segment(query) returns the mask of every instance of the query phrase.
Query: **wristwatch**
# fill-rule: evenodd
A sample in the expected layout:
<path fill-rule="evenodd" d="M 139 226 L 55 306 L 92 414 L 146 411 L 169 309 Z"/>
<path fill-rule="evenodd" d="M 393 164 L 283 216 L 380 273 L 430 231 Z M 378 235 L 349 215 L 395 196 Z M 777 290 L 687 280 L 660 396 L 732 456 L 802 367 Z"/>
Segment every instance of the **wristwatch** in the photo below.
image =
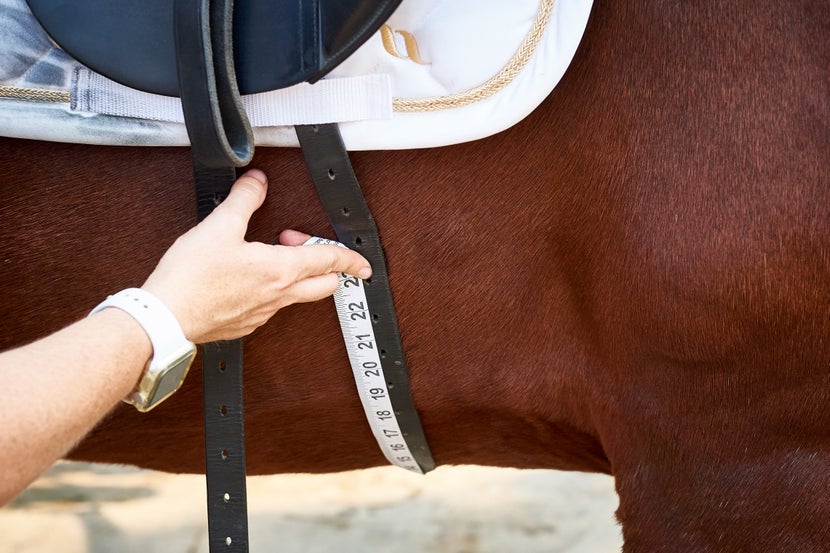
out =
<path fill-rule="evenodd" d="M 132 405 L 141 412 L 149 411 L 173 394 L 182 384 L 196 354 L 196 347 L 192 342 L 188 341 L 173 313 L 156 297 L 143 289 L 129 288 L 110 296 L 92 310 L 91 315 L 109 307 L 118 308 L 128 313 L 141 325 L 151 341 L 153 349 L 153 356 L 147 365 L 135 389 L 124 401 Z"/>

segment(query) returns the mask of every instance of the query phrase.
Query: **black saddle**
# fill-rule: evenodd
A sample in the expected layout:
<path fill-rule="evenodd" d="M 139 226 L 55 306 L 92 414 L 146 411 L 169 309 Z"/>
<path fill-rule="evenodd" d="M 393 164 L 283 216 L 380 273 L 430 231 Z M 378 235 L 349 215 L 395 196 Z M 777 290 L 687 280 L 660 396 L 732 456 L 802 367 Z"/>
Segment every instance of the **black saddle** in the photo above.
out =
<path fill-rule="evenodd" d="M 313 83 L 338 65 L 372 35 L 400 4 L 400 0 L 236 0 L 233 4 L 233 59 L 240 94 L 249 94 L 278 89 L 306 81 Z M 172 96 L 179 96 L 173 0 L 27 0 L 31 10 L 54 41 L 83 64 L 115 81 L 143 91 Z M 211 21 L 211 25 L 224 24 Z"/>
<path fill-rule="evenodd" d="M 253 135 L 239 95 L 279 89 L 304 81 L 315 82 L 334 68 L 371 36 L 393 12 L 401 0 L 212 0 L 27 0 L 34 14 L 54 41 L 76 59 L 103 75 L 128 86 L 147 92 L 181 97 L 187 129 L 197 166 L 208 168 L 240 167 L 248 164 L 253 157 Z"/>

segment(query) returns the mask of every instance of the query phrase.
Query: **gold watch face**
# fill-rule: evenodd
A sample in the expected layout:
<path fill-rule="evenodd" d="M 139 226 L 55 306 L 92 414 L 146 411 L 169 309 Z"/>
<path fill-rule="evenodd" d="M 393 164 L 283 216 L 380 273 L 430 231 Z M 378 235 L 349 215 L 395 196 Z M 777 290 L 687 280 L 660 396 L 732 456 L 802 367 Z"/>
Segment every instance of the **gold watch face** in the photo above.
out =
<path fill-rule="evenodd" d="M 187 343 L 180 349 L 161 359 L 153 358 L 150 368 L 146 371 L 139 384 L 138 390 L 130 398 L 130 402 L 141 412 L 148 412 L 175 392 L 182 384 L 188 372 L 196 353 L 196 348 L 193 344 Z"/>

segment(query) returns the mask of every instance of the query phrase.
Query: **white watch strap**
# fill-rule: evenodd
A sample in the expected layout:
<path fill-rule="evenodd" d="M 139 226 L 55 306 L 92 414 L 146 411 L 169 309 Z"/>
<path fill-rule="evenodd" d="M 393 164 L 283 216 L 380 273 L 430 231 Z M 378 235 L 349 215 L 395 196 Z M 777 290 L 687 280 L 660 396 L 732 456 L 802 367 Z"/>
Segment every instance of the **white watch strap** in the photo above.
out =
<path fill-rule="evenodd" d="M 188 342 L 176 318 L 163 302 L 150 293 L 140 288 L 129 288 L 110 296 L 91 311 L 90 315 L 109 307 L 116 307 L 130 314 L 143 328 L 152 343 L 155 358 L 163 357 L 167 353 L 181 346 L 182 342 Z"/>

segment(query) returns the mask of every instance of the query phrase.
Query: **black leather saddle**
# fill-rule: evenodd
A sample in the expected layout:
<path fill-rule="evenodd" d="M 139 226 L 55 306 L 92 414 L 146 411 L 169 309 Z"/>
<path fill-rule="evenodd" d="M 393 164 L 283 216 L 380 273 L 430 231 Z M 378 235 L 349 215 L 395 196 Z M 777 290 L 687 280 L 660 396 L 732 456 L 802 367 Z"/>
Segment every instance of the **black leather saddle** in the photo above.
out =
<path fill-rule="evenodd" d="M 393 12 L 402 0 L 207 0 L 28 0 L 31 9 L 45 30 L 57 44 L 82 63 L 111 79 L 141 91 L 181 97 L 185 121 L 197 168 L 213 169 L 248 165 L 253 155 L 253 135 L 239 95 L 279 89 L 304 81 L 315 82 L 338 65 L 372 35 Z"/>
<path fill-rule="evenodd" d="M 390 16 L 401 0 L 236 0 L 232 5 L 233 17 L 232 45 L 234 65 L 240 94 L 249 94 L 278 89 L 305 81 L 313 83 L 339 64 L 372 35 Z M 31 10 L 54 41 L 80 62 L 113 80 L 143 91 L 172 96 L 179 96 L 173 0 L 27 0 Z M 211 26 L 224 25 L 226 32 L 231 29 L 222 22 L 211 21 Z"/>

